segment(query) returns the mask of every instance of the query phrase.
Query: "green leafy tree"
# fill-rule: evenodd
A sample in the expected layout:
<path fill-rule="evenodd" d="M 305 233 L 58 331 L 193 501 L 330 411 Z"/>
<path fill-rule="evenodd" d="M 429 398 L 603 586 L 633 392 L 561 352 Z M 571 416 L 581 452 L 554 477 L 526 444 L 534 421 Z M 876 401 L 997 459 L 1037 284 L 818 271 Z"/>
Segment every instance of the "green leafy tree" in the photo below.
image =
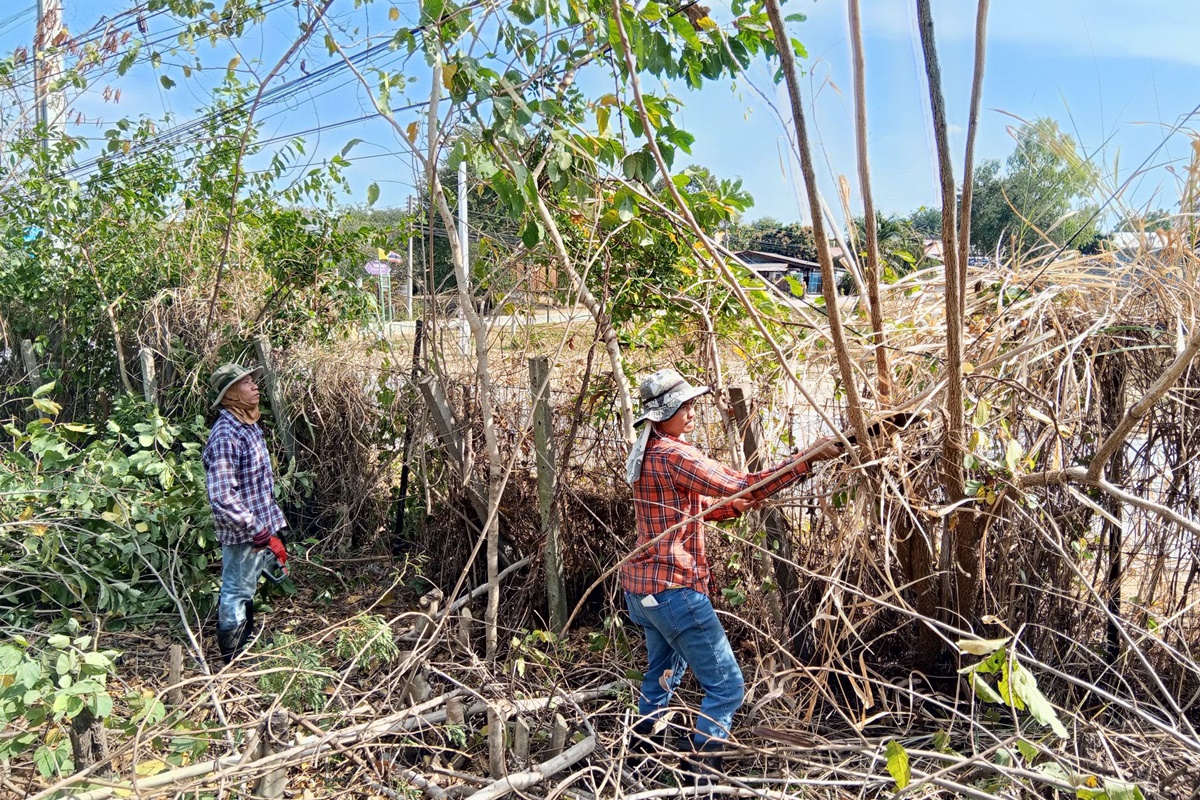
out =
<path fill-rule="evenodd" d="M 730 250 L 759 250 L 775 253 L 809 261 L 816 262 L 818 257 L 816 243 L 810 226 L 793 223 L 782 223 L 771 217 L 764 217 L 749 223 L 737 224 L 731 227 L 728 239 Z"/>
<path fill-rule="evenodd" d="M 912 228 L 922 236 L 926 238 L 940 238 L 942 230 L 942 214 L 940 208 L 934 208 L 922 205 L 915 211 L 910 214 L 907 219 Z"/>
<path fill-rule="evenodd" d="M 885 282 L 890 282 L 914 270 L 924 267 L 930 260 L 926 258 L 924 243 L 926 237 L 912 224 L 911 219 L 896 215 L 886 216 L 876 211 L 876 225 L 879 254 L 883 271 L 882 277 Z M 865 246 L 866 236 L 865 221 L 857 217 L 854 221 L 854 242 L 859 251 L 859 260 L 865 262 L 866 257 Z"/>
<path fill-rule="evenodd" d="M 1043 118 L 1023 125 L 1016 131 L 1017 146 L 1002 167 L 997 160 L 980 162 L 974 173 L 971 217 L 973 249 L 984 254 L 992 253 L 998 248 L 1013 253 L 1025 251 L 1049 241 L 1058 246 L 1070 242 L 1076 249 L 1087 250 L 1097 236 L 1097 229 L 1088 221 L 1095 208 L 1083 202 L 1098 177 L 1095 168 L 1079 156 L 1074 139 L 1062 132 L 1053 120 Z"/>

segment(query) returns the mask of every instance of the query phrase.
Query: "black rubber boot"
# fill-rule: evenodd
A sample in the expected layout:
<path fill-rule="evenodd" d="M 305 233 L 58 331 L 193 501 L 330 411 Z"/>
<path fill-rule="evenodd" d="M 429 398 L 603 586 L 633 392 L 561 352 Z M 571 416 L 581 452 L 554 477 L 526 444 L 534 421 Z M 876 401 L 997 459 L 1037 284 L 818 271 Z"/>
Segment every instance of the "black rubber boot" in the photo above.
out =
<path fill-rule="evenodd" d="M 709 739 L 682 762 L 681 767 L 691 785 L 696 786 L 710 786 L 718 784 L 724 776 L 723 756 L 718 754 L 724 750 L 727 743 L 723 740 Z"/>
<path fill-rule="evenodd" d="M 245 648 L 248 642 L 254 633 L 254 613 L 255 609 L 253 599 L 244 601 L 244 606 L 245 620 L 242 626 L 240 635 L 236 647 L 237 653 L 240 654 Z"/>
<path fill-rule="evenodd" d="M 654 779 L 660 769 L 654 754 L 658 752 L 662 752 L 666 744 L 666 729 L 654 731 L 656 720 L 652 718 L 646 718 L 641 720 L 633 727 L 629 739 L 625 764 L 629 777 L 636 781 L 646 781 Z"/>
<path fill-rule="evenodd" d="M 657 732 L 653 731 L 656 719 L 646 718 L 638 722 L 632 729 L 628 751 L 634 754 L 642 754 L 650 752 L 657 748 L 662 748 L 665 744 L 666 732 L 665 728 Z"/>
<path fill-rule="evenodd" d="M 243 638 L 244 632 L 247 626 L 243 623 L 241 626 L 230 629 L 217 629 L 217 640 L 221 655 L 227 664 L 231 663 L 237 655 L 240 650 L 239 644 Z"/>

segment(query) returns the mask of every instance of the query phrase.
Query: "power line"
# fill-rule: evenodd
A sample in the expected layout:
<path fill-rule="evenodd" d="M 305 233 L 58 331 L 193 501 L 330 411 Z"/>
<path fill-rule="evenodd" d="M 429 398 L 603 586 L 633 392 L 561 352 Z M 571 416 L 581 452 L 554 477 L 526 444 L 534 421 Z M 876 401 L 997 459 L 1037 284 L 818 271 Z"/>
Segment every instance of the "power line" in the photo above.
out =
<path fill-rule="evenodd" d="M 36 14 L 36 4 L 0 21 L 0 35 L 7 34 L 12 30 L 24 24 Z"/>

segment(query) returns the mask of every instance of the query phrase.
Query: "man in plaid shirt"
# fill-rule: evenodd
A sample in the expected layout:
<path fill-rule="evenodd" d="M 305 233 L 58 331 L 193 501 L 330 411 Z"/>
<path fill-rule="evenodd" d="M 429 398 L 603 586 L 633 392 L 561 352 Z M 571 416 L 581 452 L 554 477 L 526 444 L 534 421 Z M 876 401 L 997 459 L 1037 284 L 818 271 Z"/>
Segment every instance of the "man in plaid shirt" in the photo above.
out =
<path fill-rule="evenodd" d="M 639 385 L 642 414 L 635 424 L 648 422 L 634 446 L 627 463 L 627 478 L 633 488 L 638 544 L 619 572 L 630 617 L 644 630 L 649 663 L 639 695 L 639 711 L 644 718 L 634 727 L 633 749 L 645 750 L 656 719 L 668 703 L 690 664 L 704 692 L 692 745 L 696 751 L 719 751 L 728 737 L 732 718 L 744 698 L 744 680 L 725 633 L 709 601 L 710 569 L 705 550 L 705 525 L 736 517 L 809 472 L 811 463 L 837 456 L 842 451 L 835 439 L 820 439 L 807 453 L 790 458 L 772 470 L 750 474 L 734 471 L 711 460 L 685 439 L 695 426 L 694 400 L 710 391 L 709 386 L 693 387 L 674 370 L 665 369 L 651 375 Z M 703 758 L 709 769 L 721 770 L 720 757 L 710 755 Z"/>
<path fill-rule="evenodd" d="M 210 383 L 217 396 L 212 408 L 220 408 L 219 416 L 213 425 L 203 454 L 208 496 L 212 510 L 216 537 L 222 548 L 222 581 L 219 600 L 217 637 L 220 651 L 228 664 L 244 649 L 253 631 L 253 599 L 268 547 L 282 565 L 286 565 L 287 553 L 278 534 L 287 524 L 273 496 L 274 478 L 263 432 L 257 423 L 260 418 L 258 379 L 262 368 L 250 370 L 235 364 L 225 364 L 213 373 Z"/>

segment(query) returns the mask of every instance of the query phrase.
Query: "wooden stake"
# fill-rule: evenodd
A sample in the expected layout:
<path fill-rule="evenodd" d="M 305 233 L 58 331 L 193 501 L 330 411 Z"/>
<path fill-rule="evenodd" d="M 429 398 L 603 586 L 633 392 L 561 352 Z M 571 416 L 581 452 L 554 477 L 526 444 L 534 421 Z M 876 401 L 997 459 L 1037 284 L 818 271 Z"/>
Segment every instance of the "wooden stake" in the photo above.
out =
<path fill-rule="evenodd" d="M 147 403 L 157 406 L 157 381 L 153 353 L 149 348 L 142 348 L 139 354 L 142 372 L 144 397 Z"/>
<path fill-rule="evenodd" d="M 416 626 L 417 639 L 421 639 L 430 630 L 436 626 L 435 620 L 439 617 L 440 602 L 444 599 L 444 594 L 441 589 L 436 588 L 420 598 L 419 604 L 424 615 L 418 619 Z"/>
<path fill-rule="evenodd" d="M 285 710 L 277 710 L 264 721 L 260 737 L 259 758 L 264 758 L 287 748 L 287 740 L 290 727 L 290 718 Z M 268 772 L 258 780 L 255 791 L 257 796 L 269 800 L 283 796 L 287 785 L 287 766 L 281 766 Z"/>
<path fill-rule="evenodd" d="M 182 702 L 183 696 L 182 691 L 179 685 L 182 679 L 183 650 L 181 644 L 172 644 L 170 648 L 170 658 L 168 684 L 169 688 L 166 697 L 167 703 L 175 707 L 179 706 Z"/>
<path fill-rule="evenodd" d="M 551 758 L 555 757 L 563 751 L 566 743 L 569 731 L 568 725 L 564 717 L 560 714 L 555 714 L 554 722 L 551 734 L 550 746 L 547 756 Z"/>
<path fill-rule="evenodd" d="M 530 752 L 530 727 L 523 717 L 517 717 L 513 723 L 513 754 L 522 765 L 528 761 Z"/>
<path fill-rule="evenodd" d="M 465 716 L 463 703 L 461 697 L 449 697 L 446 702 L 446 720 L 447 724 L 459 727 L 465 727 Z"/>
<path fill-rule="evenodd" d="M 469 607 L 464 607 L 461 613 L 458 626 L 457 635 L 459 643 L 465 650 L 470 650 L 471 646 L 471 630 L 473 623 L 473 616 Z"/>
<path fill-rule="evenodd" d="M 555 500 L 557 480 L 553 443 L 553 423 L 549 394 L 550 368 L 548 359 L 544 357 L 529 358 L 530 383 L 534 409 L 533 418 L 538 492 L 541 514 L 542 530 L 545 536 L 544 557 L 547 602 L 551 627 L 554 632 L 562 634 L 568 615 L 559 539 L 560 529 Z"/>
<path fill-rule="evenodd" d="M 488 726 L 489 775 L 496 779 L 502 778 L 506 771 L 505 749 L 506 727 L 503 717 L 495 708 L 489 707 L 487 714 Z"/>

